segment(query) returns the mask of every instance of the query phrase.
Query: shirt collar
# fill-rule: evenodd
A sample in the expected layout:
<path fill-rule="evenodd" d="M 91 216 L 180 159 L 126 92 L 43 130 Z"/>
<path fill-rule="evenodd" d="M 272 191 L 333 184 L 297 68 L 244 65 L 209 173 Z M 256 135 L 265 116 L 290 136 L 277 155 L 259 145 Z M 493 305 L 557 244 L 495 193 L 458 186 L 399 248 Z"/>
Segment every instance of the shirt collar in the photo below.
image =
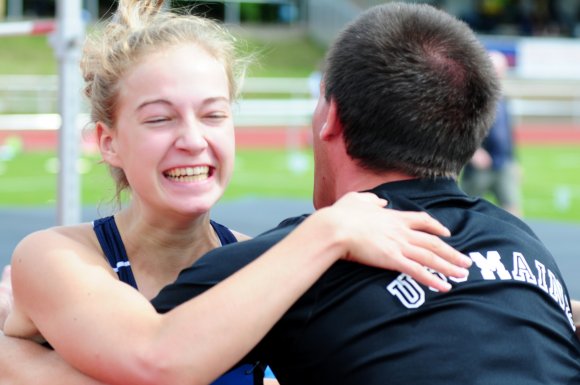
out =
<path fill-rule="evenodd" d="M 372 192 L 380 196 L 392 194 L 396 195 L 400 194 L 408 198 L 433 198 L 439 196 L 464 196 L 466 195 L 460 188 L 455 180 L 451 178 L 434 178 L 430 179 L 415 179 L 392 182 L 382 184 L 368 191 Z"/>

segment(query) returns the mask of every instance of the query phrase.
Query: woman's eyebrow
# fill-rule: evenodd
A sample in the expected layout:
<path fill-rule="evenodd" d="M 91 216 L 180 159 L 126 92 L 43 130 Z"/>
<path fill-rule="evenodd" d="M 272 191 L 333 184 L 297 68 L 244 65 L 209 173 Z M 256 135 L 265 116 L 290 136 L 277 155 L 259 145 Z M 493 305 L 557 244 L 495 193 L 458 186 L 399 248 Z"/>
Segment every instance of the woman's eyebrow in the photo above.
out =
<path fill-rule="evenodd" d="M 170 105 L 172 104 L 167 100 L 165 99 L 156 99 L 154 100 L 149 100 L 144 102 L 139 105 L 136 109 L 138 111 L 149 105 L 154 104 L 160 104 L 158 103 Z"/>
<path fill-rule="evenodd" d="M 211 97 L 206 99 L 201 103 L 204 105 L 205 105 L 217 102 L 225 102 L 229 104 L 230 103 L 230 99 L 227 97 L 221 96 L 217 96 L 215 97 Z"/>

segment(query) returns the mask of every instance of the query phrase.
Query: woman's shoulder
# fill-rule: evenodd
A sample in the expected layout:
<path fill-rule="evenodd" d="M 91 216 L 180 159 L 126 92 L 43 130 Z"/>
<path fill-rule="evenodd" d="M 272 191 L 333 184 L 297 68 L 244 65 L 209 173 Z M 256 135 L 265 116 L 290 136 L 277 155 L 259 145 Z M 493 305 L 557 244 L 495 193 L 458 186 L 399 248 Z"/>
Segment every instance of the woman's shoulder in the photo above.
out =
<path fill-rule="evenodd" d="M 100 251 L 96 237 L 93 232 L 91 223 L 83 223 L 81 224 L 66 226 L 56 226 L 36 231 L 29 234 L 18 243 L 13 253 L 13 257 L 24 258 L 36 258 L 40 255 L 45 255 L 54 251 L 58 251 L 62 252 L 68 250 L 90 254 Z"/>

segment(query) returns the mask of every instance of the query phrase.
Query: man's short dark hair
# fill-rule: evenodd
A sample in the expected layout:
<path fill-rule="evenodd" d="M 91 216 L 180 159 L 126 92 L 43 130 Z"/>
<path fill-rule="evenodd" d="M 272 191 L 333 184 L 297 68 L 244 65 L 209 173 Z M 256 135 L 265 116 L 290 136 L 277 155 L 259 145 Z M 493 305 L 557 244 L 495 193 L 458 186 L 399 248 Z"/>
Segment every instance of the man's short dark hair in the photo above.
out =
<path fill-rule="evenodd" d="M 325 71 L 326 98 L 337 103 L 339 119 L 344 128 L 344 137 L 348 154 L 362 166 L 375 171 L 400 170 L 417 177 L 456 176 L 483 140 L 494 118 L 499 87 L 496 75 L 485 50 L 467 25 L 444 12 L 424 4 L 389 3 L 368 9 L 342 32 L 329 51 Z"/>

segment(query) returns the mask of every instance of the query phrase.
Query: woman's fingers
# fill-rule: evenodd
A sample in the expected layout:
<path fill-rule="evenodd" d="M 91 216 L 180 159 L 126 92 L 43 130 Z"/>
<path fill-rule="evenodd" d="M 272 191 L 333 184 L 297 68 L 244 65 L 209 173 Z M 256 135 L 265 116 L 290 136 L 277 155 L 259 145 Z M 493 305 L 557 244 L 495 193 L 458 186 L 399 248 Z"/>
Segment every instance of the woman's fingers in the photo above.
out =
<path fill-rule="evenodd" d="M 401 266 L 398 270 L 410 276 L 418 282 L 434 288 L 442 292 L 448 291 L 451 287 L 444 277 L 466 278 L 469 273 L 467 269 L 472 265 L 472 260 L 436 236 L 425 232 L 422 230 L 415 229 L 405 232 L 403 239 L 398 239 L 401 252 Z M 434 228 L 431 222 L 423 218 L 418 218 L 419 222 L 432 229 L 440 228 L 435 224 Z M 434 271 L 441 274 L 435 274 L 431 271 Z M 413 221 L 417 219 L 409 217 Z"/>
<path fill-rule="evenodd" d="M 364 207 L 364 205 L 371 204 L 375 206 L 381 207 L 385 207 L 389 202 L 385 199 L 381 198 L 376 195 L 372 193 L 366 192 L 362 193 L 354 192 L 349 192 L 339 199 L 333 206 L 341 208 L 351 208 Z"/>
<path fill-rule="evenodd" d="M 403 259 L 401 265 L 398 270 L 414 279 L 417 282 L 441 292 L 448 292 L 452 287 L 450 283 L 444 278 L 438 275 L 434 274 L 425 267 L 420 264 L 413 261 L 409 259 Z"/>
<path fill-rule="evenodd" d="M 446 259 L 446 257 L 423 248 L 410 245 L 407 250 L 405 250 L 404 255 L 409 259 L 426 268 L 429 268 L 446 276 L 458 278 L 465 278 L 469 273 L 467 268 Z"/>
<path fill-rule="evenodd" d="M 433 235 L 418 231 L 414 231 L 408 240 L 409 245 L 417 247 L 417 254 L 421 259 L 417 261 L 422 263 L 426 266 L 430 267 L 446 275 L 449 268 L 453 266 L 468 268 L 472 265 L 472 261 L 469 257 L 458 251 L 441 239 Z"/>
<path fill-rule="evenodd" d="M 445 226 L 425 212 L 399 211 L 401 219 L 406 223 L 408 227 L 414 230 L 417 230 L 440 236 L 447 237 L 451 235 L 450 231 Z"/>
<path fill-rule="evenodd" d="M 387 200 L 379 197 L 373 193 L 365 192 L 367 193 L 350 193 L 346 195 L 347 199 L 360 199 L 360 200 L 374 204 L 380 207 L 384 207 L 388 204 Z"/>
<path fill-rule="evenodd" d="M 403 272 L 419 282 L 441 291 L 447 291 L 451 288 L 445 277 L 465 278 L 468 274 L 467 268 L 472 264 L 471 259 L 452 247 L 439 237 L 447 237 L 451 235 L 449 230 L 438 221 L 425 212 L 409 212 L 378 208 L 385 206 L 387 202 L 371 193 L 348 193 L 335 204 L 335 223 L 347 238 L 346 259 L 374 266 Z"/>
<path fill-rule="evenodd" d="M 423 234 L 435 238 L 443 243 L 442 245 L 432 241 L 427 248 L 400 241 L 393 241 L 388 248 L 380 243 L 375 246 L 381 248 L 383 253 L 382 260 L 385 264 L 381 267 L 401 272 L 406 274 L 418 282 L 442 292 L 446 292 L 450 290 L 451 286 L 445 277 L 464 278 L 470 273 L 464 266 L 471 263 L 469 259 L 458 252 L 451 247 L 435 237 L 427 234 Z M 469 260 L 467 264 L 465 259 Z"/>

